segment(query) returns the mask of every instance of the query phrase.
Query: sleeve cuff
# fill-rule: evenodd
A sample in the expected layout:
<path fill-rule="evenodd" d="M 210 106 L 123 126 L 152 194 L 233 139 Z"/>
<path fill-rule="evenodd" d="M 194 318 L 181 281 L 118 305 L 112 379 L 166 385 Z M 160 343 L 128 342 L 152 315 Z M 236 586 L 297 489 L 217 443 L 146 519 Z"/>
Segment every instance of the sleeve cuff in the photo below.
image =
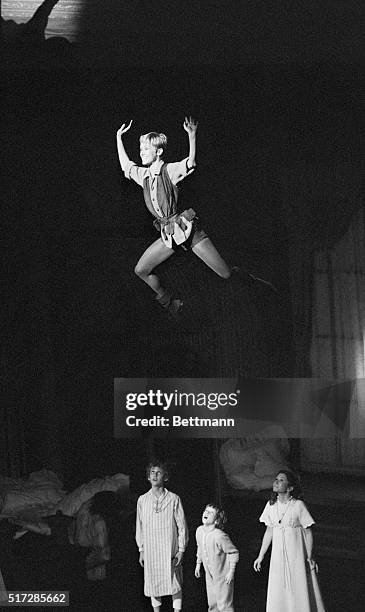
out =
<path fill-rule="evenodd" d="M 186 169 L 186 175 L 187 175 L 193 172 L 196 166 L 195 165 L 190 168 L 189 169 L 188 162 L 188 158 L 186 158 L 186 165 L 185 163 Z"/>
<path fill-rule="evenodd" d="M 126 178 L 130 180 L 131 179 L 130 175 L 132 167 L 137 165 L 132 161 L 129 161 L 126 165 L 124 169 L 124 174 Z"/>

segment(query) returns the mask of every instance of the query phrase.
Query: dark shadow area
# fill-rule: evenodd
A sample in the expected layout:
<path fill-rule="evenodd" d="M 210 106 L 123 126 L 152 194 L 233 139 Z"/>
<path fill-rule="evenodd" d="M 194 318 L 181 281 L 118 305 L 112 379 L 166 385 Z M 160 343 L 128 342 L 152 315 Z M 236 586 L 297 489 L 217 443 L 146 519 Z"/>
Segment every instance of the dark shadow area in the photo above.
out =
<path fill-rule="evenodd" d="M 112 377 L 157 376 L 163 369 L 170 376 L 181 376 L 196 371 L 200 376 L 285 377 L 293 373 L 292 298 L 288 274 L 289 233 L 297 221 L 283 210 L 283 186 L 291 160 L 322 164 L 331 157 L 334 145 L 344 151 L 350 146 L 358 157 L 363 133 L 362 96 L 364 77 L 361 68 L 324 65 L 281 67 L 240 67 L 231 72 L 216 67 L 169 71 L 162 68 L 97 72 L 85 68 L 80 47 L 52 38 L 43 43 L 36 62 L 30 53 L 8 46 L 7 51 L 16 62 L 2 65 L 6 92 L 1 144 L 4 158 L 3 217 L 7 308 L 4 344 L 10 381 L 27 409 L 29 449 L 36 449 L 34 464 L 42 463 L 43 431 L 57 432 L 60 449 L 66 444 L 70 476 L 82 457 L 88 456 L 86 439 L 100 440 L 100 448 L 111 433 Z M 169 137 L 168 161 L 186 156 L 186 142 L 181 123 L 187 110 L 199 119 L 198 168 L 181 188 L 182 205 L 195 205 L 209 234 L 226 259 L 273 281 L 280 290 L 277 297 L 261 288 L 221 281 L 192 254 L 178 253 L 159 269 L 166 284 L 184 297 L 185 311 L 178 325 L 168 322 L 146 286 L 132 273 L 137 259 L 156 236 L 138 188 L 123 178 L 116 158 L 115 133 L 121 122 L 133 116 L 135 123 L 126 143 L 132 159 L 138 160 L 138 135 L 151 129 L 164 130 Z M 318 175 L 323 192 L 329 185 Z M 81 424 L 87 423 L 91 433 L 84 433 Z"/>
<path fill-rule="evenodd" d="M 233 26 L 237 37 L 240 21 L 213 8 L 208 22 L 202 11 L 190 30 L 179 26 L 194 4 L 181 3 L 162 33 L 160 9 L 143 1 L 131 12 L 132 3 L 89 3 L 84 12 L 83 32 L 77 44 L 62 37 L 43 38 L 48 11 L 56 2 L 45 2 L 38 21 L 21 26 L 2 22 L 7 41 L 1 72 L 5 92 L 1 137 L 3 160 L 2 217 L 4 296 L 7 304 L 2 321 L 2 340 L 8 396 L 6 424 L 11 434 L 4 473 L 26 473 L 46 466 L 62 473 L 66 486 L 117 470 L 132 475 L 132 493 L 145 491 L 144 468 L 147 452 L 145 441 L 112 439 L 113 377 L 291 377 L 294 371 L 293 322 L 295 316 L 288 258 L 294 235 L 313 248 L 317 238 L 293 209 L 284 210 L 285 187 L 291 179 L 300 186 L 301 168 L 316 167 L 312 196 L 305 195 L 305 213 L 311 222 L 323 202 L 332 211 L 330 197 L 340 164 L 328 167 L 327 162 L 350 152 L 354 168 L 363 168 L 365 74 L 362 64 L 308 63 L 312 55 L 311 39 L 302 39 L 306 53 L 294 53 L 289 43 L 287 64 L 280 63 L 286 50 L 271 55 L 283 26 L 270 30 L 270 11 L 255 13 L 255 23 L 266 43 L 254 63 L 247 61 L 259 46 L 259 38 L 244 48 L 228 34 Z M 178 324 L 168 321 L 146 286 L 132 273 L 138 257 L 157 236 L 137 188 L 123 177 L 118 164 L 114 134 L 123 121 L 135 119 L 126 141 L 131 158 L 138 161 L 139 134 L 152 130 L 167 132 L 169 139 L 168 161 L 185 158 L 188 149 L 181 123 L 188 112 L 199 120 L 197 169 L 181 188 L 182 202 L 197 208 L 205 229 L 226 259 L 273 281 L 280 291 L 276 296 L 262 288 L 222 281 L 192 255 L 181 252 L 160 268 L 161 278 L 184 297 L 185 311 Z M 4 535 L 6 563 L 1 565 L 8 588 L 70 588 L 75 596 L 74 610 L 138 612 L 149 608 L 143 596 L 142 578 L 133 537 L 134 517 L 129 515 L 116 537 L 120 545 L 105 583 L 96 586 L 85 581 L 79 555 L 58 548 L 59 543 L 29 534 L 14 542 L 12 525 Z M 195 552 L 192 535 L 200 520 L 201 506 L 215 494 L 210 441 L 183 440 L 178 448 L 170 441 L 161 442 L 159 449 L 175 466 L 174 487 L 188 508 L 192 536 L 186 559 L 187 612 L 205 609 L 205 591 L 191 573 Z M 259 612 L 264 609 L 267 577 L 252 574 L 251 565 L 261 533 L 257 520 L 262 506 L 262 498 L 246 501 L 228 500 L 232 534 L 243 551 L 237 587 L 237 612 Z M 331 612 L 358 609 L 363 561 L 322 555 L 323 587 Z M 198 38 L 204 21 L 200 60 L 190 63 L 182 48 Z M 349 521 L 351 530 L 361 529 L 359 516 L 337 513 L 333 522 Z M 338 237 L 347 227 L 334 205 L 333 223 Z M 364 172 L 353 179 L 362 195 Z M 345 181 L 340 208 L 347 206 Z M 291 174 L 292 162 L 298 162 L 298 173 Z M 179 45 L 171 46 L 177 30 Z M 330 516 L 332 506 L 320 510 Z M 319 58 L 329 57 L 329 46 Z M 302 32 L 310 30 L 310 18 Z"/>
<path fill-rule="evenodd" d="M 365 14 L 363 6 L 355 0 L 348 2 L 344 0 L 324 0 L 320 4 L 314 0 L 282 0 L 279 4 L 275 0 L 244 2 L 227 0 L 223 3 L 211 2 L 199 4 L 191 0 L 174 0 L 154 6 L 145 0 L 120 2 L 116 0 L 87 2 L 83 0 L 74 0 L 72 14 L 76 15 L 79 26 L 75 39 L 83 46 L 94 62 L 117 66 L 120 71 L 125 65 L 172 66 L 190 66 L 198 64 L 226 67 L 230 71 L 231 66 L 274 64 L 312 64 L 316 62 L 348 62 L 364 61 L 365 57 L 362 35 Z M 62 26 L 66 31 L 69 25 L 64 18 Z"/>

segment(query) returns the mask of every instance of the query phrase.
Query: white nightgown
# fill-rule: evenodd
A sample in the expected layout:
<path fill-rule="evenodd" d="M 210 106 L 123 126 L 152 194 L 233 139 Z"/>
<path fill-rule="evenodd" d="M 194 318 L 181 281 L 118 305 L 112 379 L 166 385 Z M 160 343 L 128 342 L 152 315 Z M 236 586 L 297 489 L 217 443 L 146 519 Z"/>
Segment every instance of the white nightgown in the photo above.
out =
<path fill-rule="evenodd" d="M 316 572 L 311 570 L 307 561 L 306 529 L 315 523 L 302 500 L 291 499 L 288 504 L 281 504 L 277 501 L 272 505 L 268 502 L 259 520 L 273 529 L 272 546 L 269 575 L 266 610 L 268 612 L 326 612 L 319 588 Z"/>

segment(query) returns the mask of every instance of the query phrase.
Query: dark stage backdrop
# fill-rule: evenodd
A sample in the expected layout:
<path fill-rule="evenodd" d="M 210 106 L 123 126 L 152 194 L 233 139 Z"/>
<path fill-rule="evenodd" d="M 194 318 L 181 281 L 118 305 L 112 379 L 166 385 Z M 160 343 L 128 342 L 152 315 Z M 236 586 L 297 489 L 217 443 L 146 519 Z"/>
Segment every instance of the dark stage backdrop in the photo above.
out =
<path fill-rule="evenodd" d="M 7 174 L 4 225 L 7 248 L 5 261 L 9 280 L 8 353 L 18 378 L 16 404 L 23 404 L 25 432 L 32 465 L 50 463 L 59 470 L 65 444 L 77 466 L 86 455 L 84 445 L 94 438 L 108 439 L 112 426 L 106 427 L 105 416 L 112 409 L 112 377 L 163 374 L 217 376 L 241 374 L 245 376 L 284 375 L 290 372 L 290 302 L 287 289 L 286 238 L 278 219 L 276 180 L 267 162 L 267 153 L 254 148 L 255 128 L 239 117 L 240 100 L 234 92 L 237 85 L 244 87 L 246 75 L 237 73 L 235 84 L 221 72 L 169 75 L 159 72 L 136 75 L 127 72 L 95 77 L 80 71 L 76 55 L 67 56 L 67 61 L 56 54 L 36 68 L 31 57 L 31 65 L 6 72 L 9 88 L 4 142 Z M 184 296 L 186 311 L 179 325 L 171 325 L 157 307 L 151 294 L 134 275 L 133 267 L 146 246 L 156 237 L 139 191 L 122 177 L 116 157 L 115 130 L 126 117 L 134 116 L 136 126 L 128 142 L 132 157 L 137 158 L 139 133 L 151 129 L 165 129 L 171 140 L 169 159 L 182 158 L 186 153 L 186 136 L 181 124 L 187 108 L 200 119 L 198 169 L 183 189 L 184 202 L 197 208 L 208 233 L 228 260 L 271 279 L 281 287 L 281 299 L 263 289 L 221 281 L 192 255 L 176 254 L 174 262 L 160 268 L 166 283 Z M 19 377 L 19 353 L 25 364 Z M 222 83 L 221 91 L 216 91 L 217 77 Z M 215 101 L 215 105 L 206 104 L 206 98 Z"/>
<path fill-rule="evenodd" d="M 114 29 L 104 55 L 100 51 L 101 28 L 74 43 L 61 39 L 13 39 L 7 48 L 3 71 L 7 94 L 2 143 L 5 173 L 4 198 L 4 231 L 8 306 L 4 347 L 17 419 L 6 419 L 15 459 L 10 462 L 13 473 L 46 464 L 74 475 L 75 466 L 88 473 L 93 444 L 110 445 L 113 376 L 154 375 L 188 376 L 193 371 L 204 376 L 285 376 L 310 374 L 307 363 L 310 332 L 311 265 L 313 249 L 332 241 L 346 229 L 349 218 L 362 193 L 363 105 L 364 78 L 362 68 L 337 65 L 258 64 L 269 55 L 270 47 L 264 47 L 255 67 L 247 62 L 216 61 L 222 45 L 216 40 L 209 65 L 203 65 L 206 46 L 195 62 L 169 62 L 131 68 L 127 52 L 120 63 L 113 52 Z M 170 138 L 169 160 L 185 157 L 188 148 L 181 121 L 188 112 L 199 120 L 197 171 L 183 183 L 183 201 L 197 208 L 207 231 L 229 262 L 242 265 L 273 281 L 281 291 L 277 297 L 260 289 L 222 282 L 191 256 L 176 255 L 172 263 L 160 268 L 165 281 L 183 294 L 187 310 L 178 326 L 167 323 L 141 282 L 132 273 L 140 253 L 155 237 L 150 218 L 145 212 L 140 191 L 124 179 L 118 166 L 114 134 L 121 123 L 134 117 L 133 129 L 124 138 L 132 159 L 138 159 L 138 134 L 151 130 L 165 131 Z M 178 12 L 162 38 L 160 50 L 178 26 Z M 304 45 L 291 47 L 290 59 L 297 62 Z M 146 50 L 152 48 L 143 34 L 141 45 Z M 96 14 L 88 14 L 89 23 L 95 23 Z"/>
<path fill-rule="evenodd" d="M 152 4 L 149 0 L 107 0 L 58 0 L 45 0 L 51 11 L 45 33 L 47 37 L 65 37 L 72 42 L 82 43 L 93 56 L 121 64 L 155 66 L 159 64 L 187 66 L 201 63 L 217 66 L 338 62 L 356 62 L 365 60 L 363 37 L 365 9 L 359 0 L 280 0 L 242 0 L 206 0 L 202 3 L 191 0 L 171 0 Z M 28 21 L 40 4 L 40 0 L 2 0 L 2 17 L 20 23 Z"/>

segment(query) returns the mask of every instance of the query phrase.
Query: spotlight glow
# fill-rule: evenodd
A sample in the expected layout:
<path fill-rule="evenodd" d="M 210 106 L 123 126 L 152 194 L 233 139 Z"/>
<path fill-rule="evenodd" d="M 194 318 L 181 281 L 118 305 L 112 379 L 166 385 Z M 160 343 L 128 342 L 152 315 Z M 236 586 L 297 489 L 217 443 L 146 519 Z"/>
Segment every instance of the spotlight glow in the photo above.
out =
<path fill-rule="evenodd" d="M 45 31 L 45 39 L 54 36 L 67 38 L 71 42 L 75 42 L 78 38 L 86 0 L 60 0 L 52 9 L 48 17 L 48 22 Z M 2 0 L 2 18 L 6 21 L 11 21 L 17 24 L 24 24 L 30 21 L 37 10 L 42 4 L 41 0 L 36 1 L 32 0 L 23 0 L 23 2 L 14 2 L 14 0 Z M 46 6 L 46 2 L 42 3 Z"/>

